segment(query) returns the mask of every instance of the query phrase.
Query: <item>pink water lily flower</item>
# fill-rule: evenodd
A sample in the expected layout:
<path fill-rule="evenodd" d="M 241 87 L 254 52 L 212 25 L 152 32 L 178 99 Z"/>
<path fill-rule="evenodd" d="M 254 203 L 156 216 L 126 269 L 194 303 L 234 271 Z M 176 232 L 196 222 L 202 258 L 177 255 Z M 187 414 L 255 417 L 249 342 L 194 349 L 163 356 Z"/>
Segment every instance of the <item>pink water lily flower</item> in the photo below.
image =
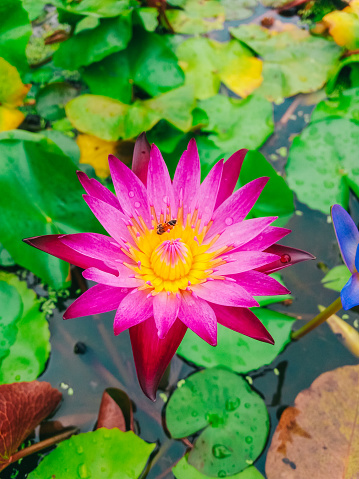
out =
<path fill-rule="evenodd" d="M 92 233 L 41 236 L 27 239 L 27 243 L 84 269 L 83 277 L 97 283 L 71 304 L 63 316 L 67 319 L 116 310 L 113 332 L 117 335 L 129 328 L 132 346 L 139 382 L 145 394 L 154 401 L 159 382 L 188 327 L 212 346 L 217 345 L 217 322 L 233 330 L 261 341 L 273 343 L 272 337 L 249 308 L 259 305 L 253 295 L 284 295 L 289 291 L 267 274 L 298 262 L 314 258 L 308 253 L 274 243 L 289 233 L 288 229 L 271 226 L 276 217 L 268 217 L 245 220 L 269 178 L 258 178 L 233 193 L 244 157 L 248 150 L 238 150 L 226 162 L 218 161 L 201 184 L 200 162 L 195 141 L 191 139 L 187 149 L 181 157 L 172 182 L 160 151 L 154 144 L 150 147 L 144 134 L 136 141 L 132 171 L 113 155 L 108 158 L 116 196 L 94 179 L 89 179 L 82 171 L 77 174 L 86 192 L 83 198 L 110 236 Z"/>

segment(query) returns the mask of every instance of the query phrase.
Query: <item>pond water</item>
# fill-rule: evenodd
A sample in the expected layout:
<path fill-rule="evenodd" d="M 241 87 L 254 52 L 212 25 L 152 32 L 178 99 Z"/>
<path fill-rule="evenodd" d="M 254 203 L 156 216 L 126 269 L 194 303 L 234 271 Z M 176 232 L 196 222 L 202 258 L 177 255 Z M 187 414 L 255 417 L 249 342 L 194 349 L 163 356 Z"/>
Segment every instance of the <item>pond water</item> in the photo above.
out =
<path fill-rule="evenodd" d="M 170 439 L 165 433 L 163 427 L 163 414 L 165 403 L 158 393 L 155 404 L 145 397 L 138 384 L 134 366 L 128 332 L 124 332 L 118 337 L 113 336 L 113 313 L 62 321 L 62 311 L 56 310 L 50 320 L 51 341 L 52 351 L 47 367 L 40 380 L 49 382 L 63 392 L 63 402 L 51 420 L 61 422 L 64 426 L 77 425 L 84 432 L 92 430 L 96 421 L 103 390 L 108 387 L 117 387 L 125 390 L 135 405 L 135 420 L 138 433 L 146 442 L 157 442 L 159 450 L 152 462 L 153 466 L 146 477 L 150 479 L 170 479 L 174 477 L 170 469 L 184 454 L 186 447 L 181 441 Z M 267 449 L 283 409 L 292 404 L 298 393 L 308 386 L 322 373 L 344 365 L 357 364 L 358 360 L 342 345 L 325 323 L 314 331 L 295 343 L 290 344 L 271 365 L 248 374 L 253 380 L 253 387 L 263 397 L 270 415 L 271 427 L 266 449 L 254 464 L 263 474 Z M 275 303 L 271 308 L 302 320 L 308 320 L 317 314 L 319 304 L 326 306 L 336 299 L 337 293 L 321 286 L 324 265 L 330 268 L 342 263 L 332 225 L 326 216 L 297 202 L 296 211 L 287 226 L 293 231 L 282 243 L 308 251 L 316 256 L 316 260 L 302 263 L 281 271 L 286 286 L 292 291 L 295 300 L 290 304 Z M 290 145 L 292 135 L 302 130 L 313 107 L 300 104 L 288 121 L 281 120 L 293 102 L 298 101 L 296 97 L 274 106 L 276 131 L 261 150 L 267 159 L 273 159 L 273 153 L 278 157 L 272 163 L 279 172 L 283 174 L 286 156 L 281 157 L 277 150 Z M 178 381 L 197 369 L 176 356 L 172 361 L 167 391 L 172 391 Z M 0 473 L 2 479 L 15 478 L 22 479 L 35 467 L 40 456 L 34 455 Z M 355 223 L 359 221 L 359 202 L 352 196 L 350 202 L 350 210 Z M 79 341 L 86 346 L 85 354 L 75 354 L 74 349 Z M 352 325 L 359 317 L 358 312 L 351 310 L 347 321 Z M 256 10 L 254 18 L 260 15 L 266 10 L 262 7 Z M 216 32 L 213 37 L 223 39 L 226 33 Z M 237 25 L 241 22 L 227 22 L 231 25 Z M 66 301 L 66 306 L 70 305 L 71 299 Z M 302 325 L 299 319 L 295 327 Z M 238 148 L 242 147 L 238 138 Z"/>

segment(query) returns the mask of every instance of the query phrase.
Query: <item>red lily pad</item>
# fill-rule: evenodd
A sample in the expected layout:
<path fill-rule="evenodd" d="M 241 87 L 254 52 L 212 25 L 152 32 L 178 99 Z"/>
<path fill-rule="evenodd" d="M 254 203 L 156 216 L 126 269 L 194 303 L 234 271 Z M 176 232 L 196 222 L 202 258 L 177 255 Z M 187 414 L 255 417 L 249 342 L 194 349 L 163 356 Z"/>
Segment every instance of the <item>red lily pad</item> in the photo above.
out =
<path fill-rule="evenodd" d="M 105 428 L 110 429 L 117 428 L 124 432 L 131 430 L 134 431 L 133 413 L 131 400 L 125 392 L 116 388 L 107 388 L 104 392 L 102 397 L 96 429 Z"/>
<path fill-rule="evenodd" d="M 37 425 L 42 421 L 56 408 L 60 401 L 62 396 L 59 391 L 46 382 L 33 381 L 20 383 L 6 384 L 0 386 L 0 422 L 1 426 L 0 435 L 0 470 L 4 469 L 10 462 L 12 456 L 24 440 Z"/>

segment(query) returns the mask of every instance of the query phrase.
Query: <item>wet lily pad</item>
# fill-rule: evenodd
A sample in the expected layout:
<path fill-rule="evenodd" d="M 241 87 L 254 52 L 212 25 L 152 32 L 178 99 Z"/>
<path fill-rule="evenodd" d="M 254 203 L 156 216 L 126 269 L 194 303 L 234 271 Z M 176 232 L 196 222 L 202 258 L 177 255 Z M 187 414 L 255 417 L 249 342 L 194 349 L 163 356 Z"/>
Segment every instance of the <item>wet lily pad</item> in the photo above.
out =
<path fill-rule="evenodd" d="M 104 95 L 121 101 L 125 103 L 131 103 L 133 95 L 133 85 L 137 86 L 152 96 L 156 96 L 169 90 L 180 86 L 184 81 L 184 75 L 177 62 L 177 58 L 161 36 L 153 33 L 149 33 L 137 27 L 134 31 L 132 39 L 128 46 L 125 50 L 109 56 L 100 62 L 95 63 L 84 70 L 83 77 L 93 94 Z"/>
<path fill-rule="evenodd" d="M 218 324 L 218 346 L 212 347 L 195 335 L 192 331 L 188 330 L 184 338 L 177 351 L 177 354 L 190 362 L 203 367 L 223 366 L 238 373 L 246 373 L 259 368 L 272 362 L 290 341 L 291 328 L 296 319 L 268 309 L 260 308 L 253 308 L 253 311 L 268 330 L 275 341 L 274 345 L 261 342 L 238 333 Z"/>
<path fill-rule="evenodd" d="M 338 61 L 342 51 L 334 42 L 310 35 L 307 31 L 294 26 L 286 27 L 284 31 L 278 33 L 253 24 L 251 25 L 242 25 L 236 28 L 230 28 L 231 34 L 236 38 L 256 52 L 263 60 L 263 83 L 257 92 L 272 101 L 279 102 L 286 98 L 301 92 L 305 93 L 318 90 L 325 84 L 330 75 L 331 71 Z"/>
<path fill-rule="evenodd" d="M 71 233 L 83 231 L 91 231 L 104 232 L 97 221 L 88 209 L 82 197 L 83 190 L 76 176 L 76 167 L 72 160 L 67 156 L 50 140 L 40 134 L 34 134 L 19 130 L 0 134 L 0 151 L 2 158 L 2 168 L 0 176 L 0 188 L 2 192 L 0 203 L 2 214 L 0 225 L 0 241 L 11 255 L 16 263 L 28 269 L 38 276 L 46 283 L 57 289 L 65 285 L 70 265 L 52 256 L 31 248 L 20 240 L 23 238 L 47 234 Z"/>
<path fill-rule="evenodd" d="M 51 347 L 49 342 L 50 336 L 49 328 L 45 313 L 40 311 L 40 304 L 34 291 L 27 288 L 26 281 L 20 281 L 16 275 L 0 271 L 0 298 L 2 306 L 0 329 L 0 384 L 22 381 L 30 381 L 36 379 L 42 372 L 49 356 Z"/>
<path fill-rule="evenodd" d="M 123 432 L 116 428 L 112 429 L 101 428 L 93 432 L 80 434 L 60 443 L 55 450 L 45 457 L 36 469 L 28 475 L 29 479 L 42 479 L 54 476 L 58 479 L 65 479 L 79 477 L 84 479 L 92 477 L 98 479 L 138 479 L 156 445 L 147 443 L 137 436 L 132 431 Z"/>
<path fill-rule="evenodd" d="M 299 200 L 313 209 L 319 210 L 328 215 L 332 204 L 341 204 L 344 208 L 348 208 L 349 188 L 359 197 L 359 167 L 357 157 L 359 145 L 359 125 L 351 120 L 327 118 L 321 121 L 315 122 L 304 129 L 300 136 L 295 138 L 289 153 L 287 165 L 287 178 L 289 186 L 295 191 Z"/>
<path fill-rule="evenodd" d="M 204 475 L 195 468 L 188 463 L 188 456 L 186 455 L 180 460 L 172 470 L 173 473 L 176 479 L 208 479 L 213 476 Z M 254 466 L 250 466 L 241 472 L 230 476 L 231 479 L 265 479 L 262 475 Z"/>
<path fill-rule="evenodd" d="M 238 148 L 238 138 L 242 136 L 241 148 L 255 149 L 260 147 L 274 131 L 273 114 L 273 108 L 270 102 L 258 96 L 250 96 L 243 100 L 234 99 L 224 95 L 217 95 L 208 99 L 200 101 L 198 105 L 206 114 L 208 118 L 208 124 L 201 131 L 212 132 L 209 137 L 218 147 L 227 152 L 236 151 Z"/>
<path fill-rule="evenodd" d="M 268 413 L 264 402 L 256 392 L 252 391 L 245 379 L 227 370 L 220 368 L 213 368 L 200 371 L 187 378 L 182 386 L 173 393 L 169 400 L 166 410 L 166 423 L 169 431 L 174 438 L 183 438 L 202 430 L 188 456 L 188 462 L 203 474 L 219 477 L 226 477 L 240 472 L 255 460 L 264 448 L 269 429 Z"/>

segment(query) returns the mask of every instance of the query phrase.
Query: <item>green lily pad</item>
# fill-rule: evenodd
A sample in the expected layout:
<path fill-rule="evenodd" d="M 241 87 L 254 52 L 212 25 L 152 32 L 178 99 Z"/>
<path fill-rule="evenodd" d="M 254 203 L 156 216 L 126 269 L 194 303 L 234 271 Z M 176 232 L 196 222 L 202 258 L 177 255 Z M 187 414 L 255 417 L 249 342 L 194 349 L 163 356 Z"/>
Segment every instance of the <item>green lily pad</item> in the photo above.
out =
<path fill-rule="evenodd" d="M 224 151 L 230 152 L 238 150 L 238 138 L 242 137 L 240 148 L 255 149 L 260 147 L 274 131 L 273 112 L 272 104 L 263 98 L 256 96 L 251 96 L 243 100 L 234 99 L 220 94 L 208 99 L 200 101 L 197 106 L 206 112 L 208 119 L 208 123 L 201 131 L 214 132 L 208 136 L 218 147 Z"/>
<path fill-rule="evenodd" d="M 344 118 L 358 122 L 359 122 L 359 88 L 352 88 L 342 92 L 338 95 L 319 102 L 313 111 L 311 118 L 311 122 L 317 121 L 329 118 Z"/>
<path fill-rule="evenodd" d="M 265 176 L 270 178 L 268 182 L 256 203 L 250 213 L 250 217 L 277 216 L 279 217 L 275 224 L 278 226 L 284 226 L 289 220 L 294 212 L 294 204 L 293 193 L 285 181 L 265 158 L 262 154 L 256 151 L 249 151 L 244 159 L 239 178 L 238 186 L 243 185 L 259 177 Z"/>
<path fill-rule="evenodd" d="M 192 117 L 191 112 L 195 105 L 192 89 L 186 85 L 148 100 L 138 100 L 130 106 L 105 96 L 89 95 L 82 95 L 69 102 L 66 106 L 66 112 L 69 119 L 76 129 L 82 132 L 94 135 L 105 140 L 115 141 L 120 137 L 124 139 L 134 138 L 142 132 L 151 129 L 163 118 L 177 128 L 183 131 L 189 131 L 192 125 Z"/>
<path fill-rule="evenodd" d="M 182 8 L 180 9 L 167 9 L 166 14 L 167 18 L 174 31 L 178 33 L 189 34 L 194 34 L 205 33 L 214 30 L 219 30 L 223 29 L 223 25 L 225 18 L 225 11 L 219 0 L 208 0 L 204 2 L 197 0 L 183 0 L 179 2 L 171 1 L 168 3 Z"/>
<path fill-rule="evenodd" d="M 39 91 L 36 97 L 36 108 L 38 113 L 44 118 L 51 121 L 58 120 L 66 116 L 65 111 L 65 104 L 79 94 L 78 90 L 68 83 L 62 82 L 56 82 L 47 85 Z"/>
<path fill-rule="evenodd" d="M 340 265 L 333 268 L 323 277 L 321 281 L 324 287 L 335 291 L 340 292 L 351 276 L 351 274 L 346 265 Z"/>
<path fill-rule="evenodd" d="M 116 428 L 111 429 L 101 428 L 93 432 L 82 433 L 60 443 L 55 450 L 45 457 L 34 471 L 29 474 L 28 479 L 43 479 L 55 476 L 58 479 L 78 478 L 115 479 L 137 479 L 141 474 L 148 460 L 156 445 L 147 443 L 137 436 L 132 431 L 123 432 Z"/>
<path fill-rule="evenodd" d="M 94 29 L 88 30 L 84 30 L 62 43 L 54 55 L 54 61 L 55 65 L 68 70 L 76 70 L 83 66 L 99 61 L 115 52 L 125 49 L 132 36 L 132 21 L 131 12 L 127 12 L 116 18 L 105 18 L 100 20 L 100 25 Z"/>
<path fill-rule="evenodd" d="M 71 233 L 88 231 L 103 232 L 102 228 L 89 210 L 82 197 L 83 190 L 76 176 L 76 167 L 72 160 L 57 147 L 54 142 L 42 135 L 17 130 L 9 132 L 5 132 L 0 135 L 0 152 L 2 159 L 2 168 L 0 174 L 0 207 L 3 215 L 0 224 L 0 241 L 11 255 L 16 263 L 28 269 L 38 276 L 46 283 L 57 289 L 65 286 L 69 268 L 68 264 L 52 256 L 30 247 L 21 241 L 22 238 L 47 234 Z"/>
<path fill-rule="evenodd" d="M 332 70 L 338 61 L 343 50 L 332 41 L 311 35 L 305 30 L 295 27 L 289 30 L 278 33 L 256 25 L 242 25 L 236 28 L 230 28 L 231 34 L 258 54 L 263 60 L 263 82 L 256 92 L 272 101 L 281 102 L 284 98 L 292 96 L 298 93 L 306 93 L 318 90 L 323 87 L 330 76 Z"/>
<path fill-rule="evenodd" d="M 141 23 L 146 31 L 151 32 L 155 31 L 158 25 L 158 12 L 157 8 L 151 7 L 143 7 L 135 10 L 139 18 Z"/>
<path fill-rule="evenodd" d="M 13 259 L 7 250 L 0 244 L 0 265 L 6 267 L 15 265 L 15 263 Z"/>
<path fill-rule="evenodd" d="M 71 159 L 75 165 L 78 165 L 80 158 L 80 150 L 75 140 L 67 135 L 59 131 L 52 129 L 47 129 L 49 130 L 44 130 L 40 133 L 51 140 L 61 149 L 63 153 Z"/>
<path fill-rule="evenodd" d="M 25 52 L 26 47 L 32 32 L 28 14 L 24 9 L 20 0 L 12 0 L 11 2 L 5 1 L 0 3 L 1 32 L 0 39 L 0 56 L 6 60 L 20 71 L 20 73 L 24 73 L 28 68 L 27 58 Z"/>
<path fill-rule="evenodd" d="M 328 215 L 332 204 L 341 204 L 344 208 L 348 208 L 349 188 L 359 197 L 359 167 L 357 157 L 359 145 L 359 124 L 346 119 L 336 119 L 328 118 L 321 121 L 315 122 L 304 129 L 300 136 L 295 138 L 289 153 L 287 165 L 287 178 L 289 186 L 295 191 L 299 200 L 313 209 L 319 210 Z"/>
<path fill-rule="evenodd" d="M 262 80 L 261 72 L 262 70 L 262 61 L 254 57 L 253 53 L 247 48 L 235 40 L 227 42 L 219 42 L 201 37 L 194 37 L 184 41 L 176 48 L 176 54 L 179 60 L 179 64 L 185 73 L 185 83 L 193 86 L 196 98 L 201 99 L 206 99 L 218 93 L 221 82 L 238 95 L 243 97 L 247 96 L 261 84 Z"/>
<path fill-rule="evenodd" d="M 200 371 L 187 378 L 182 386 L 173 393 L 168 402 L 166 410 L 166 424 L 171 435 L 175 438 L 183 438 L 202 430 L 188 456 L 188 462 L 203 474 L 219 477 L 226 477 L 240 472 L 256 459 L 264 448 L 269 429 L 268 413 L 264 402 L 256 392 L 252 391 L 245 379 L 227 370 L 220 368 L 213 368 Z"/>
<path fill-rule="evenodd" d="M 204 475 L 195 468 L 188 463 L 188 457 L 186 454 L 176 465 L 172 470 L 173 473 L 176 479 L 209 479 L 211 476 Z M 250 466 L 241 472 L 230 476 L 231 479 L 265 479 L 262 475 L 254 466 Z"/>
<path fill-rule="evenodd" d="M 2 307 L 0 333 L 0 384 L 10 383 L 18 381 L 31 381 L 37 378 L 44 369 L 50 353 L 50 334 L 46 314 L 39 310 L 40 304 L 34 291 L 27 288 L 26 282 L 18 279 L 16 275 L 0 271 L 0 296 Z"/>
<path fill-rule="evenodd" d="M 359 86 L 359 54 L 353 54 L 348 57 L 341 60 L 328 81 L 326 88 L 327 93 L 330 94 L 334 93 L 336 91 L 342 91 L 350 88 Z"/>
<path fill-rule="evenodd" d="M 149 33 L 136 27 L 131 41 L 125 50 L 107 57 L 103 60 L 86 68 L 83 73 L 83 78 L 90 87 L 91 93 L 108 96 L 126 103 L 131 103 L 133 94 L 133 85 L 136 85 L 151 96 L 156 96 L 167 91 L 180 86 L 184 81 L 184 74 L 177 62 L 177 58 L 161 36 L 153 33 Z"/>
<path fill-rule="evenodd" d="M 225 17 L 227 21 L 238 20 L 242 20 L 247 18 L 251 16 L 254 12 L 254 11 L 258 4 L 258 0 L 221 0 L 221 3 L 225 10 Z"/>
<path fill-rule="evenodd" d="M 129 9 L 132 5 L 136 5 L 136 1 L 128 0 L 81 0 L 81 2 L 70 2 L 67 0 L 52 0 L 51 3 L 55 5 L 60 9 L 67 13 L 70 13 L 78 15 L 88 15 L 101 18 L 112 17 L 116 17 Z"/>
<path fill-rule="evenodd" d="M 260 308 L 253 308 L 253 311 L 270 333 L 275 341 L 274 345 L 261 342 L 238 333 L 218 324 L 218 343 L 216 347 L 212 347 L 202 340 L 189 329 L 184 338 L 177 351 L 178 355 L 198 366 L 206 367 L 223 366 L 238 373 L 248 373 L 272 362 L 290 341 L 291 330 L 295 319 L 277 312 L 268 309 Z"/>

